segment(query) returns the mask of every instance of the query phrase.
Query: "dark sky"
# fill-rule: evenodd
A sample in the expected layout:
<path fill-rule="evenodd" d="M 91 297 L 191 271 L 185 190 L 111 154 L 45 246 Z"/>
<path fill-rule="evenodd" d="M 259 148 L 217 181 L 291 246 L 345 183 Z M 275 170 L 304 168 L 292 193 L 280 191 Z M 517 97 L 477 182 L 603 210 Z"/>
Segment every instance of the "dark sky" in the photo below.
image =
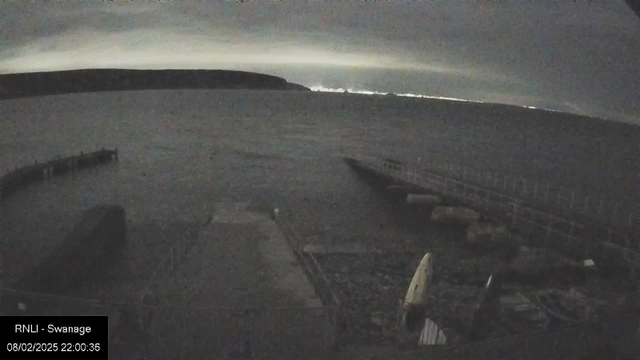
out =
<path fill-rule="evenodd" d="M 273 74 L 304 85 L 421 94 L 542 107 L 640 123 L 640 20 L 622 0 L 575 1 L 491 1 L 487 0 L 399 1 L 266 1 L 232 2 L 195 1 L 6 1 L 0 2 L 0 73 L 98 67 L 139 68 L 215 68 L 249 70 Z"/>

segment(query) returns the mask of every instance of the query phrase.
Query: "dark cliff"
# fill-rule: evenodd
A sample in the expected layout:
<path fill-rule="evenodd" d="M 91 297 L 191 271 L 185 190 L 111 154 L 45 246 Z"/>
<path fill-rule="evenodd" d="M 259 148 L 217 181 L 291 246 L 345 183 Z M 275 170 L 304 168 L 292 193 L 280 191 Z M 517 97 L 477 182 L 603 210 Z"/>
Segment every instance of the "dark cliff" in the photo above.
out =
<path fill-rule="evenodd" d="M 309 91 L 309 89 L 301 85 L 289 83 L 283 78 L 269 75 L 248 72 L 221 70 L 135 70 L 113 69 L 87 69 L 81 70 L 10 74 L 0 75 L 0 99 L 85 92 L 136 90 L 171 89 L 252 89 Z"/>

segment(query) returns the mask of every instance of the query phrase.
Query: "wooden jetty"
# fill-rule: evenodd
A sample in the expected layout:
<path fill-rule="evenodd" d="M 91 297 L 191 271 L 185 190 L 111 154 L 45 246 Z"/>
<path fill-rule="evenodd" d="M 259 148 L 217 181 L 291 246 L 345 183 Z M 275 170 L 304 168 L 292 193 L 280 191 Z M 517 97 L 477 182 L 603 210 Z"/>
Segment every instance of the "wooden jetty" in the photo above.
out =
<path fill-rule="evenodd" d="M 532 243 L 550 247 L 572 256 L 591 258 L 601 265 L 610 265 L 612 269 L 628 270 L 637 278 L 640 274 L 640 241 L 634 236 L 586 218 L 578 214 L 559 213 L 548 207 L 522 199 L 514 195 L 509 195 L 422 169 L 418 169 L 396 161 L 364 157 L 350 157 L 343 160 L 355 170 L 373 175 L 378 178 L 383 179 L 386 184 L 399 184 L 404 187 L 419 188 L 428 193 L 437 193 L 461 205 L 477 211 L 506 225 L 512 232 Z"/>
<path fill-rule="evenodd" d="M 113 159 L 118 160 L 118 149 L 110 150 L 103 148 L 99 150 L 87 153 L 82 152 L 78 155 L 67 157 L 60 157 L 46 162 L 40 163 L 37 161 L 33 164 L 21 167 L 15 167 L 14 170 L 7 170 L 6 174 L 0 178 L 0 198 L 4 197 L 13 192 L 32 183 L 42 181 L 49 179 L 53 176 L 62 174 L 100 164 L 112 161 Z"/>

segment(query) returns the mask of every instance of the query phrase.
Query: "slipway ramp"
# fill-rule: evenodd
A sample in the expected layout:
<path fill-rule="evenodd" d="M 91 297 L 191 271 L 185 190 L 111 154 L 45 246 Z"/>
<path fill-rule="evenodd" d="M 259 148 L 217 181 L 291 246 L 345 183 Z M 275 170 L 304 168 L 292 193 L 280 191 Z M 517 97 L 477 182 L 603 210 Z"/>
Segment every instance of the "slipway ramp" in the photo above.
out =
<path fill-rule="evenodd" d="M 326 312 L 282 232 L 269 215 L 250 211 L 247 203 L 215 203 L 215 212 L 210 221 L 200 232 L 196 244 L 178 267 L 174 276 L 164 284 L 160 298 L 166 299 L 169 304 L 154 311 L 147 355 L 156 359 L 194 358 L 238 358 L 271 359 L 306 358 L 328 358 L 332 331 Z"/>

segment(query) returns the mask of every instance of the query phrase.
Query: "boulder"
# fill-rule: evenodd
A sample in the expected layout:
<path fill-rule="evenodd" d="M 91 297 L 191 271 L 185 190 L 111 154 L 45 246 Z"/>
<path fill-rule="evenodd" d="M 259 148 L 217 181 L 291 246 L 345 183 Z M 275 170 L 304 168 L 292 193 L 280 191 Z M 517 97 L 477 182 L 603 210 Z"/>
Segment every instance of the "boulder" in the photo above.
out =
<path fill-rule="evenodd" d="M 371 324 L 380 328 L 382 328 L 384 324 L 384 320 L 382 315 L 377 313 L 372 313 L 371 316 L 370 320 Z"/>
<path fill-rule="evenodd" d="M 576 289 L 572 287 L 569 291 L 557 289 L 548 289 L 536 291 L 534 295 L 540 305 L 545 311 L 548 314 L 563 322 L 568 323 L 584 321 L 588 320 L 594 312 L 594 310 L 587 297 Z"/>
<path fill-rule="evenodd" d="M 433 209 L 431 216 L 431 221 L 446 223 L 457 224 L 462 224 L 466 225 L 469 224 L 474 223 L 480 220 L 480 214 L 477 212 L 471 209 L 463 207 L 447 206 L 438 206 Z"/>
<path fill-rule="evenodd" d="M 469 244 L 475 247 L 476 246 L 489 245 L 496 241 L 505 241 L 505 235 L 509 234 L 505 225 L 489 223 L 473 223 L 468 227 L 466 239 Z"/>
<path fill-rule="evenodd" d="M 528 298 L 520 292 L 515 291 L 510 293 L 503 294 L 499 297 L 500 311 L 503 317 L 511 322 L 512 327 L 516 327 L 523 332 L 530 332 L 536 329 L 542 330 L 546 329 L 549 324 L 549 319 L 545 312 L 541 310 L 539 306 L 535 304 Z"/>
<path fill-rule="evenodd" d="M 550 287 L 557 287 L 581 285 L 588 283 L 593 283 L 599 275 L 597 269 L 591 261 L 578 261 L 564 257 L 550 250 L 542 248 L 536 248 L 525 246 L 520 246 L 517 255 L 510 265 L 509 273 L 505 281 L 524 285 Z"/>

